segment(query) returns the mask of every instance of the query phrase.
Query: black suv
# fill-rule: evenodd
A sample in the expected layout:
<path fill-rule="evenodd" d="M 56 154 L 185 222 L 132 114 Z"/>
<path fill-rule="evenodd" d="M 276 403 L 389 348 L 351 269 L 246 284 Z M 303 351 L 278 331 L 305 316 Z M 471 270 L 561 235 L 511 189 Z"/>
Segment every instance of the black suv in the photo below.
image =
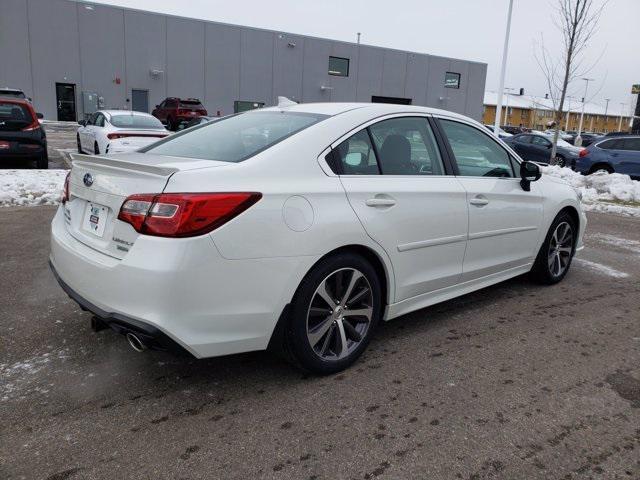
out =
<path fill-rule="evenodd" d="M 42 169 L 48 169 L 48 161 L 46 135 L 38 120 L 42 115 L 35 112 L 31 103 L 26 99 L 4 96 L 0 96 L 0 166 L 4 166 L 6 161 L 34 162 L 36 167 Z"/>

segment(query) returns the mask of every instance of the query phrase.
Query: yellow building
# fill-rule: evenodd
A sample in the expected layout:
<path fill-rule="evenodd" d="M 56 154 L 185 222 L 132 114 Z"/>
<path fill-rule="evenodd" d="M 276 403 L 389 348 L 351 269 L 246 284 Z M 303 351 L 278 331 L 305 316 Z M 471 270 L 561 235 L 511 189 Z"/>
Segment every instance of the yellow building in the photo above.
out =
<path fill-rule="evenodd" d="M 554 119 L 554 110 L 552 101 L 544 97 L 538 97 L 527 95 L 504 94 L 500 125 L 521 126 L 529 129 L 540 130 L 546 130 Z M 622 114 L 611 106 L 607 110 L 603 104 L 586 103 L 582 131 L 604 133 L 615 131 L 629 131 L 630 119 L 628 112 Z M 565 105 L 563 119 L 560 126 L 563 131 L 578 131 L 582 103 L 567 101 Z M 483 123 L 493 125 L 496 113 L 497 96 L 495 92 L 485 92 L 484 100 Z"/>

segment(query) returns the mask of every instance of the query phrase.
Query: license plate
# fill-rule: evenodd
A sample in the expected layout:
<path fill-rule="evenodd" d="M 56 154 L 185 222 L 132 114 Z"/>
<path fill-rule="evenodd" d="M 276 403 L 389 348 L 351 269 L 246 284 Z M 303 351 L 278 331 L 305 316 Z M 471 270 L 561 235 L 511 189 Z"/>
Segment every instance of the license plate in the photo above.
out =
<path fill-rule="evenodd" d="M 108 207 L 92 203 L 88 203 L 86 209 L 83 221 L 83 229 L 99 237 L 103 236 L 107 219 L 108 211 Z"/>

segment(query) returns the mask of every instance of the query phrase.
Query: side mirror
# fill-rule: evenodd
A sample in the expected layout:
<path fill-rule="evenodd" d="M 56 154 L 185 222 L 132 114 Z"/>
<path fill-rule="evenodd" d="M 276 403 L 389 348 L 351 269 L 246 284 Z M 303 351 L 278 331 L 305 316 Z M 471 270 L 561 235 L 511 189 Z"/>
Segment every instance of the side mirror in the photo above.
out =
<path fill-rule="evenodd" d="M 533 162 L 523 161 L 520 167 L 521 185 L 524 191 L 530 191 L 530 183 L 536 181 L 540 179 L 542 174 L 539 166 Z"/>
<path fill-rule="evenodd" d="M 37 118 L 39 119 L 43 119 L 44 117 L 42 113 L 37 112 L 36 115 Z"/>
<path fill-rule="evenodd" d="M 78 121 L 78 124 L 84 127 L 84 125 L 85 127 L 87 123 L 86 120 L 82 120 Z"/>

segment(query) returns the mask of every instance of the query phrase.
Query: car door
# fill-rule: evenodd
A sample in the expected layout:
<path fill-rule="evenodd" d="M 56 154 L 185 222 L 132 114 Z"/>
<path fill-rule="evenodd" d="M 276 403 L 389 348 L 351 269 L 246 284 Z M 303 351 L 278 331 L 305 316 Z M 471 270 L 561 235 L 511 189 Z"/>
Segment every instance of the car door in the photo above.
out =
<path fill-rule="evenodd" d="M 93 123 L 87 130 L 87 150 L 94 154 L 95 150 L 95 146 L 97 142 L 98 138 L 98 134 L 104 125 L 104 116 L 101 112 L 97 112 Z M 99 147 L 99 153 L 104 153 L 103 149 Z"/>
<path fill-rule="evenodd" d="M 96 115 L 95 113 L 90 115 L 87 119 L 86 124 L 78 129 L 78 135 L 80 139 L 81 146 L 83 151 L 89 151 L 89 142 L 88 138 L 89 134 L 89 129 L 93 124 Z"/>
<path fill-rule="evenodd" d="M 520 156 L 520 157 L 526 160 L 529 160 L 531 155 L 531 135 L 519 135 L 507 142 Z"/>
<path fill-rule="evenodd" d="M 615 150 L 611 151 L 612 161 L 614 166 L 615 172 L 629 175 L 635 178 L 640 177 L 640 137 L 633 137 L 631 138 L 625 138 L 620 140 L 620 146 Z"/>
<path fill-rule="evenodd" d="M 465 191 L 445 163 L 436 143 L 428 118 L 424 116 L 396 116 L 373 123 L 347 138 L 336 142 L 332 151 L 332 158 L 351 205 L 369 236 L 385 250 L 392 262 L 396 285 L 395 302 L 456 284 L 461 277 L 467 230 L 467 212 Z"/>
<path fill-rule="evenodd" d="M 466 190 L 469 220 L 467 248 L 463 264 L 462 283 L 517 268 L 532 263 L 537 253 L 543 214 L 542 195 L 539 185 L 534 182 L 528 192 L 522 189 L 519 176 L 513 169 L 520 166 L 506 149 L 474 125 L 452 119 L 440 118 L 439 122 L 449 155 L 453 159 L 457 177 Z"/>
<path fill-rule="evenodd" d="M 526 158 L 528 160 L 545 163 L 549 163 L 552 144 L 549 140 L 540 136 L 533 135 L 531 141 L 531 147 L 532 151 L 531 158 Z"/>

